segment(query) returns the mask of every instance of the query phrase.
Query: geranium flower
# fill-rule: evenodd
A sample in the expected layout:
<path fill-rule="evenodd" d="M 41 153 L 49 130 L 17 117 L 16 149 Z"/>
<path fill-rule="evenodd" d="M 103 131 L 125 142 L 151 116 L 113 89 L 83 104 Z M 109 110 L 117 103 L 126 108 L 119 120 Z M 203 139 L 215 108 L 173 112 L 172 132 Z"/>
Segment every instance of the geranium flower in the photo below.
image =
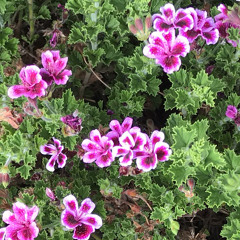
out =
<path fill-rule="evenodd" d="M 187 9 L 178 9 L 176 13 L 174 7 L 171 3 L 167 3 L 166 5 L 160 8 L 160 10 L 161 14 L 154 14 L 152 17 L 154 30 L 155 29 L 158 31 L 163 32 L 161 31 L 168 32 L 169 30 L 173 30 L 176 28 L 183 29 L 181 30 L 186 31 L 192 29 L 193 25 L 193 19 L 190 13 Z"/>
<path fill-rule="evenodd" d="M 136 160 L 137 167 L 142 170 L 146 172 L 156 168 L 158 161 L 167 161 L 172 152 L 172 151 L 167 143 L 163 142 L 164 138 L 164 133 L 156 130 L 152 134 L 150 138 L 146 135 L 147 141 L 145 145 L 144 146 L 144 150 L 137 151 L 134 153 Z"/>
<path fill-rule="evenodd" d="M 231 119 L 235 119 L 238 113 L 238 111 L 236 107 L 231 105 L 228 105 L 227 109 L 225 114 L 226 114 L 227 117 Z"/>
<path fill-rule="evenodd" d="M 83 200 L 80 207 L 78 207 L 78 203 L 76 199 L 73 195 L 67 195 L 63 200 L 63 202 L 66 208 L 62 213 L 61 216 L 61 222 L 66 228 L 70 229 L 74 229 L 73 239 L 77 239 L 82 240 L 87 240 L 90 238 L 90 234 L 96 230 L 94 229 L 99 229 L 102 225 L 102 221 L 101 217 L 95 214 L 91 214 L 95 207 L 95 205 L 91 200 L 90 198 L 85 198 L 87 199 Z"/>
<path fill-rule="evenodd" d="M 135 128 L 132 128 L 128 131 L 124 132 L 120 138 L 119 136 L 119 141 L 120 145 L 118 146 L 113 147 L 112 151 L 114 158 L 117 157 L 121 156 L 119 159 L 121 167 L 122 166 L 128 166 L 132 164 L 132 161 L 134 157 L 134 151 L 141 150 L 143 149 L 143 147 L 146 143 L 146 139 L 145 134 L 141 133 L 139 128 L 137 127 L 133 127 Z"/>
<path fill-rule="evenodd" d="M 8 240 L 33 240 L 38 236 L 39 230 L 36 224 L 35 219 L 37 217 L 39 210 L 37 206 L 33 206 L 32 208 L 29 208 L 24 204 L 20 202 L 17 202 L 13 204 L 13 214 L 12 212 L 8 210 L 3 213 L 3 217 L 2 218 L 5 223 L 9 224 L 6 228 L 2 228 L 0 231 L 0 236 L 4 236 L 4 229 L 5 231 L 5 239 Z"/>
<path fill-rule="evenodd" d="M 176 31 L 172 30 L 167 33 L 159 32 L 156 31 L 151 34 L 149 38 L 149 44 L 145 46 L 143 50 L 143 54 L 148 57 L 156 59 L 156 64 L 158 64 L 162 66 L 164 71 L 169 74 L 175 71 L 178 71 L 181 65 L 181 63 L 180 56 L 185 57 L 190 50 L 190 48 L 188 40 L 184 37 L 179 35 L 175 38 L 175 32 Z"/>
<path fill-rule="evenodd" d="M 89 139 L 85 139 L 82 143 L 82 148 L 86 151 L 87 151 L 83 156 L 83 162 L 87 163 L 91 163 L 95 161 L 98 166 L 102 168 L 105 167 L 110 166 L 111 164 L 114 160 L 111 150 L 113 146 L 113 141 L 108 138 L 109 137 L 103 136 L 101 137 L 100 133 L 97 129 L 90 131 L 90 141 Z"/>
<path fill-rule="evenodd" d="M 72 74 L 71 70 L 69 70 L 65 69 L 66 65 L 67 65 L 68 57 L 60 58 L 60 54 L 58 53 L 61 51 L 49 51 L 49 50 L 41 54 L 43 69 L 42 67 L 40 73 L 44 81 L 46 81 L 48 85 L 51 85 L 54 81 L 57 85 L 66 84 L 69 78 Z"/>
<path fill-rule="evenodd" d="M 0 240 L 4 240 L 5 239 L 6 229 L 7 228 L 1 228 L 0 231 Z"/>
<path fill-rule="evenodd" d="M 22 82 L 22 84 L 21 85 L 17 85 L 11 86 L 8 90 L 8 96 L 11 98 L 17 98 L 23 96 L 33 99 L 37 97 L 37 96 L 40 97 L 45 95 L 45 90 L 48 86 L 46 82 L 42 80 L 42 78 L 40 74 L 40 70 L 37 66 L 33 65 L 29 65 L 31 66 L 23 67 L 21 70 L 19 76 Z"/>
<path fill-rule="evenodd" d="M 234 8 L 228 15 L 228 10 L 226 6 L 224 4 L 220 4 L 218 7 L 218 10 L 220 13 L 214 17 L 214 18 L 216 22 L 216 27 L 219 31 L 219 36 L 227 40 L 232 46 L 237 47 L 237 42 L 229 39 L 229 35 L 227 31 L 228 29 L 232 27 L 235 28 L 239 28 L 240 23 L 239 20 L 238 14 L 234 14 L 235 12 Z M 239 24 L 236 24 L 237 23 Z"/>
<path fill-rule="evenodd" d="M 125 132 L 129 130 L 130 130 L 131 127 L 133 122 L 133 119 L 129 117 L 126 117 L 122 123 L 121 125 L 118 120 L 112 120 L 109 125 L 109 126 L 112 131 L 109 132 L 105 135 L 114 142 L 114 146 L 119 145 L 119 142 L 118 138 Z"/>
<path fill-rule="evenodd" d="M 53 144 L 48 144 L 40 146 L 40 152 L 45 155 L 52 155 L 47 164 L 46 167 L 47 170 L 52 172 L 55 170 L 54 167 L 54 166 L 57 161 L 59 169 L 64 167 L 66 163 L 67 157 L 66 155 L 62 153 L 62 151 L 64 148 L 61 144 L 61 142 L 53 137 L 54 146 Z"/>
<path fill-rule="evenodd" d="M 74 114 L 68 115 L 61 117 L 61 121 L 67 125 L 68 126 L 64 128 L 64 131 L 65 135 L 70 136 L 72 136 L 80 132 L 82 128 L 81 124 L 82 122 L 81 118 L 78 117 L 75 110 Z"/>
<path fill-rule="evenodd" d="M 179 34 L 187 38 L 190 43 L 191 43 L 199 36 L 206 40 L 206 44 L 208 45 L 210 44 L 214 44 L 218 41 L 219 37 L 219 32 L 215 25 L 214 21 L 212 17 L 207 18 L 207 12 L 196 9 L 197 10 L 195 10 L 191 7 L 187 9 L 190 13 L 194 21 L 194 25 L 192 29 L 185 31 L 181 30 L 180 28 Z"/>

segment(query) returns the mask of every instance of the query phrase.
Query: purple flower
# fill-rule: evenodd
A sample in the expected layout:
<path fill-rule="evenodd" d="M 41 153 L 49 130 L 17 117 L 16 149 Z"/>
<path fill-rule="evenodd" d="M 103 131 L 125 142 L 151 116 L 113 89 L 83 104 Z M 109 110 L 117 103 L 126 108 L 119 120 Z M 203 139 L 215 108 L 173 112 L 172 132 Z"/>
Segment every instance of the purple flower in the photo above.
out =
<path fill-rule="evenodd" d="M 114 158 L 117 157 L 121 156 L 119 159 L 121 167 L 122 166 L 128 166 L 132 164 L 132 161 L 134 157 L 134 151 L 141 150 L 143 150 L 143 148 L 146 143 L 146 139 L 145 134 L 141 133 L 139 128 L 137 127 L 133 127 L 135 128 L 132 128 L 128 131 L 124 132 L 120 138 L 119 136 L 119 141 L 120 145 L 118 146 L 113 147 L 112 151 Z"/>
<path fill-rule="evenodd" d="M 68 57 L 60 58 L 60 56 L 59 51 L 49 51 L 49 50 L 41 54 L 43 68 L 41 69 L 40 73 L 44 81 L 46 81 L 48 85 L 52 85 L 53 80 L 57 85 L 66 84 L 69 78 L 72 74 L 71 70 L 69 70 L 65 69 L 66 65 L 67 65 Z"/>
<path fill-rule="evenodd" d="M 113 141 L 108 138 L 109 137 L 103 136 L 101 137 L 100 133 L 97 129 L 90 131 L 90 140 L 88 139 L 83 140 L 82 144 L 82 148 L 86 151 L 87 151 L 83 156 L 83 162 L 86 163 L 91 163 L 95 161 L 97 165 L 101 168 L 106 167 L 111 165 L 111 164 L 114 160 L 111 150 L 113 146 Z"/>
<path fill-rule="evenodd" d="M 193 25 L 193 19 L 190 13 L 187 9 L 178 9 L 176 13 L 175 10 L 174 6 L 170 3 L 169 3 L 164 6 L 160 8 L 160 10 L 161 14 L 154 14 L 152 18 L 153 20 L 153 27 L 158 31 L 163 32 L 161 31 L 168 32 L 169 30 L 173 30 L 176 28 L 183 29 L 181 30 L 186 31 L 192 29 Z"/>
<path fill-rule="evenodd" d="M 52 155 L 47 164 L 46 167 L 47 170 L 52 172 L 55 170 L 54 167 L 54 166 L 57 161 L 59 169 L 64 167 L 66 163 L 67 157 L 66 155 L 62 153 L 62 151 L 64 148 L 61 144 L 61 142 L 53 137 L 54 146 L 53 144 L 48 144 L 40 146 L 40 152 L 45 155 Z"/>
<path fill-rule="evenodd" d="M 78 207 L 78 203 L 76 199 L 73 195 L 67 195 L 63 200 L 63 202 L 66 208 L 62 213 L 61 216 L 61 222 L 66 228 L 70 229 L 74 229 L 73 239 L 77 239 L 82 240 L 87 240 L 90 238 L 90 234 L 96 230 L 94 229 L 99 229 L 102 225 L 102 221 L 101 217 L 95 214 L 91 214 L 95 207 L 95 205 L 91 200 L 90 198 L 85 198 L 87 199 L 83 200 L 80 207 Z"/>
<path fill-rule="evenodd" d="M 180 56 L 185 57 L 190 50 L 190 48 L 188 40 L 184 37 L 179 35 L 175 38 L 175 32 L 176 31 L 172 30 L 167 33 L 159 32 L 154 32 L 150 35 L 149 40 L 149 44 L 143 48 L 143 54 L 147 57 L 156 59 L 156 64 L 158 64 L 162 66 L 164 71 L 169 74 L 175 71 L 178 71 L 180 67 L 181 63 Z"/>
<path fill-rule="evenodd" d="M 122 123 L 121 125 L 118 120 L 112 120 L 109 125 L 109 126 L 112 131 L 109 132 L 105 135 L 114 142 L 114 146 L 119 145 L 119 140 L 118 140 L 121 135 L 125 132 L 129 130 L 131 130 L 130 129 L 132 125 L 133 119 L 129 117 L 126 117 Z"/>
<path fill-rule="evenodd" d="M 61 121 L 67 125 L 72 129 L 74 133 L 76 133 L 80 132 L 82 128 L 81 125 L 82 121 L 81 118 L 79 118 L 74 112 L 73 114 L 64 116 L 65 117 L 61 117 Z"/>
<path fill-rule="evenodd" d="M 146 172 L 156 168 L 158 161 L 167 161 L 172 152 L 172 151 L 167 143 L 163 142 L 164 138 L 164 136 L 163 132 L 162 132 L 155 130 L 152 134 L 150 138 L 146 135 L 147 141 L 145 145 L 144 146 L 144 150 L 136 151 L 134 155 L 135 155 L 137 167 L 142 170 Z"/>
<path fill-rule="evenodd" d="M 33 206 L 32 208 L 29 208 L 24 204 L 20 202 L 17 202 L 13 204 L 13 214 L 12 212 L 8 210 L 3 213 L 3 217 L 2 218 L 5 223 L 9 224 L 5 229 L 5 239 L 14 240 L 33 240 L 38 236 L 39 230 L 36 224 L 35 219 L 37 217 L 39 210 L 37 206 Z M 4 229 L 3 227 L 0 231 L 0 237 L 2 233 L 3 234 Z"/>
<path fill-rule="evenodd" d="M 199 36 L 206 40 L 207 45 L 211 44 L 215 44 L 218 40 L 219 36 L 219 32 L 215 25 L 214 21 L 212 17 L 207 18 L 207 13 L 206 11 L 202 11 L 197 9 L 195 10 L 191 8 L 186 9 L 189 11 L 194 21 L 194 25 L 192 29 L 185 31 L 181 30 L 180 28 L 179 34 L 187 38 L 190 43 L 191 43 Z"/>
<path fill-rule="evenodd" d="M 58 31 L 56 28 L 52 33 L 52 38 L 50 40 L 50 44 L 52 48 L 53 46 L 53 48 L 57 45 L 58 37 Z"/>
<path fill-rule="evenodd" d="M 237 117 L 238 111 L 236 107 L 231 105 L 228 105 L 227 109 L 225 114 L 226 114 L 227 117 L 231 119 L 235 119 Z"/>
<path fill-rule="evenodd" d="M 48 86 L 46 82 L 42 80 L 42 78 L 40 74 L 40 70 L 37 66 L 33 65 L 29 65 L 31 66 L 23 67 L 21 70 L 19 76 L 22 82 L 22 85 L 17 85 L 11 86 L 8 90 L 8 96 L 11 98 L 17 98 L 23 96 L 33 99 L 37 97 L 37 96 L 40 97 L 45 95 L 45 90 Z"/>

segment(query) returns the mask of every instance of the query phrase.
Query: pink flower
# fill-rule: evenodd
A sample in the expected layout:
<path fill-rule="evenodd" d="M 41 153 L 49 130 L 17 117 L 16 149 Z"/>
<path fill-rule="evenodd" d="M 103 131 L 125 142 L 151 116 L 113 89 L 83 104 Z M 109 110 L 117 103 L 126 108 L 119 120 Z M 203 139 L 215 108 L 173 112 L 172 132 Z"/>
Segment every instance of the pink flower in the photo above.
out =
<path fill-rule="evenodd" d="M 87 151 L 83 156 L 83 162 L 86 163 L 91 163 L 95 161 L 98 166 L 102 168 L 105 167 L 110 166 L 111 164 L 114 160 L 111 150 L 113 146 L 113 141 L 108 138 L 109 137 L 103 136 L 101 137 L 100 133 L 97 129 L 90 131 L 90 140 L 88 139 L 83 140 L 82 144 L 82 148 L 86 151 Z"/>
<path fill-rule="evenodd" d="M 69 78 L 72 74 L 71 70 L 69 70 L 65 69 L 66 65 L 67 65 L 68 57 L 62 58 L 60 58 L 60 56 L 59 51 L 49 51 L 49 50 L 41 54 L 43 68 L 41 69 L 40 73 L 44 81 L 46 81 L 50 86 L 54 80 L 57 85 L 66 84 Z"/>
<path fill-rule="evenodd" d="M 187 9 L 178 9 L 176 13 L 175 10 L 174 6 L 170 3 L 169 3 L 164 6 L 160 8 L 160 10 L 161 14 L 154 14 L 152 18 L 153 20 L 153 27 L 158 31 L 163 32 L 161 31 L 168 32 L 169 30 L 173 30 L 176 28 L 183 29 L 181 30 L 186 31 L 192 29 L 193 25 L 193 19 Z"/>
<path fill-rule="evenodd" d="M 118 140 L 121 135 L 125 132 L 129 130 L 131 130 L 130 129 L 132 125 L 133 119 L 129 117 L 126 117 L 122 123 L 121 125 L 118 120 L 112 120 L 109 125 L 109 126 L 112 131 L 109 132 L 105 135 L 114 142 L 114 146 L 119 145 L 119 140 Z"/>
<path fill-rule="evenodd" d="M 156 64 L 158 64 L 162 66 L 164 71 L 169 74 L 175 71 L 178 71 L 181 65 L 181 63 L 180 56 L 185 57 L 190 50 L 190 48 L 188 40 L 184 37 L 179 35 L 175 38 L 175 32 L 176 31 L 172 30 L 167 33 L 159 32 L 154 32 L 150 35 L 149 40 L 149 44 L 143 48 L 143 54 L 148 57 L 156 59 Z"/>
<path fill-rule="evenodd" d="M 12 212 L 8 210 L 3 213 L 3 217 L 2 218 L 5 223 L 9 224 L 5 229 L 5 238 L 8 240 L 33 240 L 38 236 L 39 230 L 36 224 L 35 219 L 37 217 L 39 210 L 37 206 L 33 206 L 32 208 L 29 208 L 24 204 L 20 202 L 17 202 L 13 204 L 13 214 Z M 1 229 L 0 233 L 0 237 L 3 232 L 3 229 Z"/>
<path fill-rule="evenodd" d="M 155 130 L 152 134 L 150 138 L 146 135 L 147 141 L 144 147 L 144 150 L 136 151 L 134 155 L 135 155 L 137 167 L 142 170 L 146 172 L 156 168 L 158 161 L 167 161 L 172 152 L 172 151 L 167 143 L 163 142 L 164 138 L 164 136 L 163 132 L 162 132 Z"/>
<path fill-rule="evenodd" d="M 66 228 L 70 229 L 74 229 L 73 239 L 77 239 L 82 240 L 87 240 L 90 238 L 90 234 L 96 230 L 94 229 L 99 229 L 102 225 L 102 221 L 101 217 L 95 214 L 91 214 L 95 207 L 95 205 L 91 200 L 90 198 L 85 198 L 87 199 L 83 200 L 80 207 L 78 207 L 78 203 L 76 199 L 73 195 L 67 195 L 63 200 L 63 202 L 66 208 L 62 213 L 61 216 L 61 222 Z"/>
<path fill-rule="evenodd" d="M 47 196 L 52 200 L 54 201 L 56 199 L 55 195 L 51 189 L 50 188 L 46 188 L 46 192 L 45 190 Z"/>
<path fill-rule="evenodd" d="M 227 117 L 231 119 L 235 119 L 237 117 L 238 111 L 236 107 L 231 105 L 228 105 L 227 109 L 225 114 L 226 114 Z"/>
<path fill-rule="evenodd" d="M 21 70 L 19 76 L 22 82 L 22 85 L 17 85 L 11 86 L 8 90 L 8 96 L 11 98 L 17 98 L 23 96 L 33 99 L 37 97 L 37 96 L 40 97 L 45 95 L 45 89 L 47 88 L 47 84 L 46 82 L 42 80 L 42 78 L 40 74 L 40 70 L 37 66 L 33 65 L 29 65 L 31 66 L 23 67 Z"/>
<path fill-rule="evenodd" d="M 81 118 L 79 118 L 75 112 L 73 113 L 74 114 L 68 115 L 61 117 L 61 121 L 67 125 L 76 133 L 80 132 L 82 128 L 81 124 L 82 122 Z"/>
<path fill-rule="evenodd" d="M 47 170 L 52 172 L 55 170 L 54 167 L 54 166 L 57 161 L 59 169 L 64 167 L 66 163 L 67 157 L 66 155 L 62 153 L 62 151 L 64 148 L 61 144 L 61 142 L 53 137 L 54 146 L 53 144 L 48 144 L 40 146 L 40 152 L 45 155 L 52 155 L 47 164 L 46 167 Z"/>
<path fill-rule="evenodd" d="M 224 4 L 220 4 L 217 9 L 221 12 L 219 14 L 215 16 L 216 26 L 216 27 L 219 31 L 219 36 L 227 40 L 232 46 L 237 47 L 237 42 L 229 39 L 229 35 L 227 31 L 228 29 L 232 27 L 235 28 L 239 28 L 239 21 L 239 17 L 234 17 L 234 10 L 232 10 L 228 15 L 228 10 L 226 6 Z M 236 24 L 237 22 L 238 24 Z"/>
<path fill-rule="evenodd" d="M 137 127 L 133 127 L 128 131 L 124 132 L 120 138 L 119 136 L 119 141 L 120 145 L 118 146 L 113 147 L 112 153 L 113 153 L 114 158 L 117 157 L 121 156 L 119 159 L 121 167 L 122 166 L 128 166 L 132 164 L 132 161 L 134 157 L 134 151 L 141 150 L 143 150 L 143 148 L 146 143 L 146 135 L 140 132 L 140 129 Z"/>
<path fill-rule="evenodd" d="M 181 30 L 180 28 L 179 34 L 187 38 L 190 43 L 191 43 L 199 36 L 206 40 L 207 45 L 211 44 L 215 44 L 218 40 L 219 36 L 219 32 L 215 25 L 214 21 L 212 17 L 207 18 L 207 13 L 206 11 L 202 11 L 197 9 L 195 10 L 191 8 L 186 9 L 189 11 L 194 21 L 194 25 L 192 29 L 185 31 Z"/>
<path fill-rule="evenodd" d="M 0 240 L 4 240 L 5 238 L 6 232 L 6 228 L 1 228 L 0 231 Z"/>

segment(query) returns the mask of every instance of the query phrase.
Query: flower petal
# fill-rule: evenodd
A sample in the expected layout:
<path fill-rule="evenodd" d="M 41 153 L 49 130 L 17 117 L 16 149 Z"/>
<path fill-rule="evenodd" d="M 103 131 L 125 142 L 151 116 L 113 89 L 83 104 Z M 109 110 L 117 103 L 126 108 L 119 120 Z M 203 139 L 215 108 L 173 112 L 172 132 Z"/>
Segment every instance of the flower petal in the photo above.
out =
<path fill-rule="evenodd" d="M 6 228 L 1 228 L 0 231 L 0 240 L 4 240 L 5 238 Z"/>
<path fill-rule="evenodd" d="M 35 85 L 35 84 L 40 82 L 42 79 L 41 75 L 38 73 L 40 73 L 40 69 L 36 66 L 34 65 L 30 65 L 24 68 L 25 73 L 25 77 L 24 82 L 28 84 L 30 86 Z"/>
<path fill-rule="evenodd" d="M 154 147 L 156 143 L 159 142 L 163 142 L 163 141 L 165 137 L 163 132 L 156 130 L 152 132 L 150 139 Z"/>
<path fill-rule="evenodd" d="M 176 38 L 174 43 L 172 47 L 171 53 L 175 56 L 179 56 L 179 55 L 183 57 L 185 57 L 190 51 L 190 47 L 189 42 L 186 37 L 181 36 L 177 36 L 177 38 Z"/>
<path fill-rule="evenodd" d="M 96 229 L 99 229 L 102 225 L 102 221 L 101 217 L 95 214 L 88 214 L 87 216 L 81 219 L 81 222 L 86 224 L 89 225 L 90 225 Z"/>
<path fill-rule="evenodd" d="M 152 44 L 150 44 L 146 45 L 143 49 L 143 54 L 149 58 L 156 58 L 161 57 L 164 53 L 163 49 L 160 46 Z"/>
<path fill-rule="evenodd" d="M 61 215 L 61 224 L 65 226 L 68 229 L 73 229 L 77 227 L 80 223 L 79 221 L 75 219 L 75 216 L 72 211 L 66 210 L 64 210 Z"/>
<path fill-rule="evenodd" d="M 17 222 L 16 218 L 15 217 L 14 213 L 10 212 L 12 211 L 6 210 L 8 211 L 4 211 L 2 218 L 3 221 L 8 224 L 16 224 Z"/>
<path fill-rule="evenodd" d="M 129 151 L 130 150 L 123 147 L 119 146 L 116 146 L 112 148 L 112 154 L 114 158 L 120 156 L 122 156 L 128 153 Z"/>
<path fill-rule="evenodd" d="M 119 122 L 120 121 L 114 120 L 112 120 L 109 124 L 110 129 L 113 131 L 117 132 L 119 135 L 120 137 L 122 134 L 122 128 Z"/>
<path fill-rule="evenodd" d="M 91 163 L 95 161 L 100 155 L 100 153 L 98 152 L 86 152 L 83 156 L 82 160 L 83 160 L 84 163 Z"/>
<path fill-rule="evenodd" d="M 60 153 L 57 158 L 58 167 L 61 168 L 63 168 L 66 164 L 67 156 L 65 154 L 61 153 Z"/>
<path fill-rule="evenodd" d="M 189 12 L 187 10 L 183 9 L 178 9 L 178 12 L 177 10 L 174 22 L 175 27 L 180 28 L 184 31 L 186 31 L 192 29 L 194 25 L 193 19 Z"/>
<path fill-rule="evenodd" d="M 39 230 L 35 222 L 31 223 L 28 227 L 24 227 L 20 230 L 17 232 L 17 236 L 19 240 L 33 240 L 38 236 Z"/>
<path fill-rule="evenodd" d="M 20 202 L 17 202 L 13 204 L 13 212 L 17 221 L 19 222 L 27 220 L 27 215 L 28 217 L 27 213 L 28 207 L 24 204 Z"/>
<path fill-rule="evenodd" d="M 174 17 L 175 17 L 175 9 L 173 5 L 174 4 L 168 3 L 166 4 L 162 7 L 160 9 L 161 14 L 162 12 L 162 17 L 168 22 L 172 22 Z"/>
<path fill-rule="evenodd" d="M 156 64 L 158 64 L 162 66 L 164 71 L 169 74 L 173 73 L 174 71 L 178 71 L 181 65 L 181 62 L 180 57 L 176 56 L 167 56 L 160 58 L 156 59 Z"/>
<path fill-rule="evenodd" d="M 8 96 L 13 99 L 23 96 L 26 92 L 27 91 L 25 86 L 21 85 L 13 85 L 15 86 L 11 86 L 8 90 Z"/>
<path fill-rule="evenodd" d="M 131 128 L 133 121 L 133 119 L 129 117 L 126 117 L 122 123 L 121 126 L 122 130 L 122 134 L 123 133 L 127 131 Z"/>
<path fill-rule="evenodd" d="M 53 53 L 52 55 L 51 51 L 48 50 L 48 51 L 42 53 L 41 55 L 41 59 L 43 67 L 50 73 L 53 73 L 54 71 L 54 66 Z"/>
<path fill-rule="evenodd" d="M 120 164 L 122 166 L 128 166 L 132 164 L 133 156 L 133 151 L 131 150 L 129 150 L 128 153 L 123 156 L 124 157 L 119 158 Z"/>
<path fill-rule="evenodd" d="M 84 139 L 86 140 L 83 140 L 82 144 L 82 148 L 87 151 L 93 152 L 96 151 L 100 151 L 101 149 L 101 147 L 96 143 L 88 139 Z"/>
<path fill-rule="evenodd" d="M 5 239 L 8 240 L 12 240 L 14 239 L 19 240 L 19 239 L 17 235 L 18 231 L 21 230 L 23 226 L 21 225 L 23 224 L 10 224 L 12 225 L 8 225 L 6 228 L 6 232 Z"/>
<path fill-rule="evenodd" d="M 141 170 L 145 171 L 146 172 L 152 170 L 150 169 L 155 169 L 157 165 L 157 160 L 155 156 L 149 156 L 145 157 L 137 158 L 136 161 L 137 167 Z"/>
<path fill-rule="evenodd" d="M 214 29 L 214 30 L 207 32 L 203 32 L 202 35 L 203 39 L 207 40 L 206 41 L 207 46 L 208 45 L 212 44 L 216 44 L 219 38 L 219 33 L 218 29 Z"/>
<path fill-rule="evenodd" d="M 40 152 L 45 155 L 53 155 L 57 153 L 57 150 L 55 146 L 51 144 L 48 144 L 40 146 Z"/>
<path fill-rule="evenodd" d="M 57 159 L 58 155 L 53 155 L 49 160 L 47 164 L 46 165 L 46 169 L 51 172 L 54 172 L 55 169 L 54 168 L 55 163 Z"/>
<path fill-rule="evenodd" d="M 55 72 L 55 75 L 58 75 L 66 66 L 68 61 L 68 57 L 63 57 L 65 58 L 60 58 L 55 61 L 54 65 L 55 69 L 54 68 Z"/>
<path fill-rule="evenodd" d="M 96 162 L 97 166 L 101 168 L 110 166 L 114 159 L 113 158 L 111 151 L 107 151 L 107 153 L 106 154 L 102 154 L 101 156 L 97 158 Z"/>
<path fill-rule="evenodd" d="M 39 208 L 36 206 L 31 207 L 33 208 L 28 208 L 27 213 L 27 220 L 31 221 L 32 222 L 35 220 L 39 212 Z"/>
<path fill-rule="evenodd" d="M 134 146 L 135 145 L 134 140 L 130 133 L 127 131 L 123 133 L 121 137 L 119 137 L 119 141 L 122 147 L 124 147 L 128 149 Z"/>
<path fill-rule="evenodd" d="M 91 233 L 95 231 L 93 227 L 89 225 L 83 224 L 80 227 L 80 225 L 75 228 L 74 231 L 73 237 L 74 239 L 83 240 L 88 240 L 90 236 Z"/>
<path fill-rule="evenodd" d="M 166 23 L 165 19 L 161 18 L 156 18 L 153 22 L 153 28 L 160 32 L 167 32 L 171 29 L 175 27 L 174 26 L 173 23 Z"/>
<path fill-rule="evenodd" d="M 63 203 L 67 209 L 71 210 L 73 212 L 77 212 L 78 208 L 78 203 L 75 197 L 76 196 L 70 195 L 66 196 L 63 200 Z"/>
<path fill-rule="evenodd" d="M 157 160 L 163 162 L 163 161 L 167 161 L 168 160 L 170 155 L 172 154 L 172 150 L 170 148 L 169 150 L 169 145 L 167 143 L 163 142 L 160 142 L 156 143 L 156 144 L 154 148 L 154 153 L 156 154 Z"/>
<path fill-rule="evenodd" d="M 95 207 L 95 203 L 93 202 L 92 201 L 90 198 L 88 198 L 84 199 L 81 203 L 81 205 L 79 209 L 79 213 L 89 214 L 93 211 Z"/>
<path fill-rule="evenodd" d="M 59 75 L 54 75 L 54 80 L 57 85 L 65 85 L 67 82 L 69 78 L 69 76 L 73 75 L 72 74 L 72 71 L 70 70 L 64 69 L 66 70 L 62 70 L 64 71 L 58 74 Z"/>
<path fill-rule="evenodd" d="M 43 80 L 49 85 L 51 85 L 54 79 L 53 77 L 46 69 L 42 68 L 40 70 L 40 75 L 42 76 L 42 80 Z"/>

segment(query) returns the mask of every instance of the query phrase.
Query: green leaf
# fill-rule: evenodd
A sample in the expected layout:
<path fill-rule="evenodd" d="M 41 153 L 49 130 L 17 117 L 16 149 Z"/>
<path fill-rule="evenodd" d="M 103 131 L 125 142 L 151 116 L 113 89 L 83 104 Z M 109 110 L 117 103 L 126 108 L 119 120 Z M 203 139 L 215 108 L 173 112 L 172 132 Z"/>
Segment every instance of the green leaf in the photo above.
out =
<path fill-rule="evenodd" d="M 71 114 L 77 109 L 78 105 L 78 104 L 70 89 L 67 89 L 63 94 L 64 106 L 63 108 L 65 111 L 66 116 L 67 114 Z"/>
<path fill-rule="evenodd" d="M 240 156 L 235 154 L 234 150 L 226 149 L 224 152 L 224 158 L 226 162 L 226 165 L 227 169 L 232 170 L 239 169 L 240 165 L 239 166 L 240 160 Z"/>
<path fill-rule="evenodd" d="M 208 154 L 204 161 L 205 163 L 206 168 L 208 165 L 212 165 L 214 167 L 218 169 L 220 168 L 224 168 L 225 164 L 226 164 L 224 159 L 221 153 L 220 153 L 216 150 L 214 145 L 209 145 L 208 152 Z"/>
<path fill-rule="evenodd" d="M 41 6 L 41 7 L 37 15 L 36 14 L 37 18 L 38 19 L 51 19 L 51 15 L 49 10 L 47 6 L 45 5 Z"/>
<path fill-rule="evenodd" d="M 177 186 L 179 186 L 189 178 L 189 176 L 194 174 L 194 168 L 188 166 L 184 166 L 176 165 L 172 164 L 168 170 L 173 176 L 172 178 L 174 182 L 175 181 Z"/>
<path fill-rule="evenodd" d="M 182 126 L 180 127 L 177 126 L 173 128 L 173 137 L 174 143 L 172 147 L 175 149 L 177 149 L 188 148 L 190 145 L 194 140 L 197 136 L 196 131 L 195 129 L 189 130 Z"/>
<path fill-rule="evenodd" d="M 6 11 L 7 0 L 1 0 L 0 3 L 0 13 L 1 15 L 5 13 L 4 12 Z"/>
<path fill-rule="evenodd" d="M 131 74 L 131 76 L 128 76 L 131 78 L 130 85 L 132 92 L 137 93 L 139 91 L 146 91 L 147 85 L 145 81 L 144 81 L 142 77 L 136 74 Z"/>

